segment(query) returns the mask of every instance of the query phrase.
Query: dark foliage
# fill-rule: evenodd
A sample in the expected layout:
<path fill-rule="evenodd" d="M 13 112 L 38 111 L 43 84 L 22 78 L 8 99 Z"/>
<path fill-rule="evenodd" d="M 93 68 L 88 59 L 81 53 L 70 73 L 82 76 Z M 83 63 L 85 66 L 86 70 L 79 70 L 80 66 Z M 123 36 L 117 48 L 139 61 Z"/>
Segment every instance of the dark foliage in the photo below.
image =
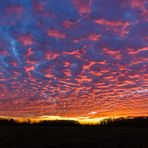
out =
<path fill-rule="evenodd" d="M 122 127 L 120 126 L 127 127 L 148 127 L 148 117 L 136 117 L 134 118 L 130 117 L 128 118 L 123 118 L 111 119 L 111 118 L 103 120 L 102 122 L 101 120 L 100 126 L 105 126 L 118 127 Z"/>
<path fill-rule="evenodd" d="M 17 125 L 19 123 L 13 119 L 1 118 L 0 119 L 0 125 Z"/>
<path fill-rule="evenodd" d="M 4 118 L 0 118 L 0 125 L 4 125 L 17 126 L 21 125 L 30 126 L 56 126 L 67 127 L 76 126 L 80 126 L 80 123 L 78 121 L 68 120 L 49 120 L 51 121 L 47 120 L 37 122 L 33 122 L 33 123 L 28 119 L 27 121 L 21 122 L 16 121 L 18 120 Z"/>
<path fill-rule="evenodd" d="M 80 123 L 78 121 L 68 120 L 56 120 L 48 121 L 44 120 L 46 121 L 41 121 L 38 123 L 33 123 L 33 125 L 49 126 L 57 126 L 68 127 L 71 126 L 69 127 L 74 126 L 80 126 Z"/>
<path fill-rule="evenodd" d="M 0 119 L 0 125 L 16 126 L 20 125 L 31 126 L 51 126 L 56 127 L 58 126 L 63 127 L 67 127 L 84 126 L 101 126 L 118 127 L 148 127 L 148 117 L 138 117 L 134 118 L 128 117 L 130 118 L 124 118 L 110 119 L 112 118 L 105 119 L 99 123 L 94 125 L 81 125 L 78 121 L 70 120 L 46 120 L 38 122 L 36 122 L 32 123 L 29 119 L 26 121 L 20 123 L 13 119 L 1 118 Z"/>

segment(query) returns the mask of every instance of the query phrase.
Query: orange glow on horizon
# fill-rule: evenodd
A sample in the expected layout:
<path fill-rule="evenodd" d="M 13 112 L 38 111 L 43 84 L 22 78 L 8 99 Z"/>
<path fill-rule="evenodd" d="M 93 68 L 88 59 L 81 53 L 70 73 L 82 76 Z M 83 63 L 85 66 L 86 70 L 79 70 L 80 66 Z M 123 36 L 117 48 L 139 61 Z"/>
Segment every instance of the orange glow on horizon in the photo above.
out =
<path fill-rule="evenodd" d="M 123 118 L 127 118 L 131 117 L 129 118 L 142 117 L 147 117 L 147 114 L 139 115 L 119 115 L 113 114 L 115 115 L 104 117 L 92 117 L 94 118 L 88 117 L 69 117 L 53 116 L 45 116 L 35 117 L 29 118 L 23 117 L 25 118 L 21 117 L 12 117 L 4 116 L 0 116 L 0 118 L 12 119 L 17 120 L 15 121 L 22 123 L 20 122 L 28 121 L 28 120 L 32 123 L 36 123 L 41 121 L 45 121 L 60 120 L 70 120 L 77 121 L 81 124 L 97 124 L 101 122 L 102 120 L 110 118 L 112 119 Z"/>

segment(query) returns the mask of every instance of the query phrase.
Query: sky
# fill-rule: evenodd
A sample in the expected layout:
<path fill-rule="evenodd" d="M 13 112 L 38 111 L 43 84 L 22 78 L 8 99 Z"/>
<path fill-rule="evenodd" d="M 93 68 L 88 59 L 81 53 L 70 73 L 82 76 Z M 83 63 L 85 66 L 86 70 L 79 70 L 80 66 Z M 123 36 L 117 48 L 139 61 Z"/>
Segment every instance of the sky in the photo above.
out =
<path fill-rule="evenodd" d="M 118 116 L 148 116 L 148 0 L 0 0 L 0 116 L 28 118 L 46 118 L 50 117 L 71 118 L 88 119 L 109 117 Z"/>

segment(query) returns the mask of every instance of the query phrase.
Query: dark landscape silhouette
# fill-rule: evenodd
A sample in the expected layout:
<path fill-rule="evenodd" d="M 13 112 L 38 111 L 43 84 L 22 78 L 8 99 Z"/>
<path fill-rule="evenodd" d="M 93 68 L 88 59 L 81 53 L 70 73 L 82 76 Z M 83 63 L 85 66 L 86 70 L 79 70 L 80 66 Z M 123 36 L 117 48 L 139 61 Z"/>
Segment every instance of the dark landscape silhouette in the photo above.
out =
<path fill-rule="evenodd" d="M 121 117 L 122 118 L 117 118 L 115 119 L 109 118 L 102 120 L 102 121 L 95 124 L 82 124 L 77 121 L 73 120 L 43 120 L 36 122 L 32 122 L 28 119 L 29 120 L 25 120 L 22 122 L 20 122 L 14 119 L 10 118 L 0 118 L 0 125 L 11 126 L 17 126 L 21 125 L 26 126 L 58 126 L 65 127 L 86 126 L 103 127 L 101 126 L 114 127 L 148 127 L 148 117 L 129 117 L 125 118 Z"/>
<path fill-rule="evenodd" d="M 0 118 L 0 148 L 45 148 L 43 147 L 52 148 L 148 148 L 148 117 L 142 117 L 132 118 L 119 118 L 115 120 L 109 118 L 104 120 L 97 124 L 93 125 L 88 124 L 82 125 L 78 121 L 68 120 L 64 120 L 42 121 L 33 123 L 29 120 L 20 123 L 13 119 Z"/>

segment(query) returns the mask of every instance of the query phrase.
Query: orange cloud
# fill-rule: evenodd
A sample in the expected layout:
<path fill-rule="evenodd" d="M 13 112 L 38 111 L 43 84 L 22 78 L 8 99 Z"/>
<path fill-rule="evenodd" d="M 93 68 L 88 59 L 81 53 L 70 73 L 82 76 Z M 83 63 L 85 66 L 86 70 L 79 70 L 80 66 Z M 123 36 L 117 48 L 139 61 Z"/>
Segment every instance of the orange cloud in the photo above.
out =
<path fill-rule="evenodd" d="M 51 29 L 53 30 L 49 29 L 48 32 L 48 36 L 51 37 L 62 39 L 66 38 L 66 34 L 62 32 L 61 32 L 58 30 Z"/>

